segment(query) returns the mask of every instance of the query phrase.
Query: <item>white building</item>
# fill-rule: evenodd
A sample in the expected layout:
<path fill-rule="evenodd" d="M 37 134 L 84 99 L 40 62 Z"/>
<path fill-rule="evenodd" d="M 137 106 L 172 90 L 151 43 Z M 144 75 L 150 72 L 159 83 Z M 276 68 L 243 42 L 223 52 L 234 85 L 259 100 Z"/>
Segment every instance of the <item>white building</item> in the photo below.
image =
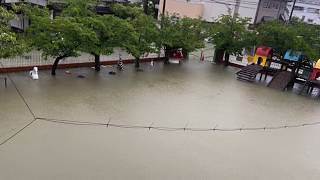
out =
<path fill-rule="evenodd" d="M 262 21 L 266 21 L 276 19 L 285 19 L 285 11 L 287 4 L 287 0 L 160 0 L 159 11 L 161 14 L 163 10 L 163 2 L 166 1 L 165 9 L 166 13 L 177 13 L 182 16 L 195 17 L 200 17 L 208 22 L 212 22 L 216 20 L 219 16 L 224 15 L 232 15 L 237 14 L 241 17 L 246 17 L 251 18 L 251 23 L 254 24 L 259 23 Z"/>
<path fill-rule="evenodd" d="M 307 23 L 312 24 L 319 24 L 320 26 L 320 0 L 297 0 L 295 5 L 293 8 L 293 0 L 289 0 L 286 11 L 287 17 L 288 18 L 292 10 L 293 14 L 292 17 L 297 17 Z"/>
<path fill-rule="evenodd" d="M 29 25 L 29 19 L 25 16 L 21 14 L 17 14 L 15 19 L 11 20 L 10 23 L 11 27 L 16 28 L 14 29 L 25 30 Z M 32 4 L 36 4 L 42 6 L 47 6 L 48 2 L 48 0 L 0 0 L 0 4 L 5 4 L 10 5 L 11 3 L 28 2 Z"/>

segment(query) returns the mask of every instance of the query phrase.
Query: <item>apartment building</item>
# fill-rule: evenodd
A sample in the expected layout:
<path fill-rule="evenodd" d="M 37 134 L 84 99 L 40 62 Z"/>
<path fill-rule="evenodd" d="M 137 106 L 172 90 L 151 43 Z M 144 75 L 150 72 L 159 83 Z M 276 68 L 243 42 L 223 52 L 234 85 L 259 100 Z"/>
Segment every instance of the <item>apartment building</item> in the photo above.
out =
<path fill-rule="evenodd" d="M 163 9 L 167 13 L 171 14 L 176 13 L 181 16 L 185 16 L 195 18 L 200 17 L 205 20 L 209 22 L 213 22 L 222 15 L 235 15 L 237 14 L 241 17 L 247 17 L 251 19 L 251 24 L 256 24 L 261 22 L 270 20 L 277 19 L 285 20 L 285 10 L 287 6 L 287 0 L 160 0 L 159 8 L 159 12 L 163 14 Z"/>
<path fill-rule="evenodd" d="M 11 8 L 14 3 L 26 2 L 31 4 L 46 7 L 50 7 L 48 8 L 52 10 L 52 16 L 54 17 L 60 14 L 61 11 L 65 0 L 0 0 L 0 5 L 5 6 L 9 9 Z M 94 7 L 97 13 L 100 14 L 108 14 L 112 13 L 110 6 L 111 4 L 115 3 L 119 3 L 126 4 L 131 2 L 128 0 L 100 0 L 99 4 Z M 11 20 L 10 24 L 12 28 L 18 31 L 21 31 L 26 30 L 30 23 L 28 17 L 27 17 L 22 14 L 17 14 L 15 19 Z"/>

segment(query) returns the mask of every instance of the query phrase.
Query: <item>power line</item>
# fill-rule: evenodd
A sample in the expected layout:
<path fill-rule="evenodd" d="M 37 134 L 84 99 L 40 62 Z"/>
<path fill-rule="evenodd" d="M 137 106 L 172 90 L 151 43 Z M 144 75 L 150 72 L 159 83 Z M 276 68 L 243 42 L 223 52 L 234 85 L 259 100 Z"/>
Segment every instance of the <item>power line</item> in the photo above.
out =
<path fill-rule="evenodd" d="M 218 1 L 217 1 L 204 0 L 200 2 L 205 2 L 214 4 L 218 4 L 229 5 L 236 6 L 235 4 L 229 3 Z M 236 5 L 238 6 L 239 7 L 249 9 L 257 9 L 257 8 L 245 6 L 239 5 Z M 240 4 L 242 4 L 241 2 Z"/>
<path fill-rule="evenodd" d="M 237 3 L 236 0 L 210 0 L 208 1 L 214 2 L 218 1 L 216 2 L 227 3 L 232 3 L 236 4 Z M 253 1 L 245 1 L 241 0 L 241 4 L 254 5 L 258 5 L 258 3 Z M 188 2 L 204 2 L 204 0 L 191 0 Z"/>

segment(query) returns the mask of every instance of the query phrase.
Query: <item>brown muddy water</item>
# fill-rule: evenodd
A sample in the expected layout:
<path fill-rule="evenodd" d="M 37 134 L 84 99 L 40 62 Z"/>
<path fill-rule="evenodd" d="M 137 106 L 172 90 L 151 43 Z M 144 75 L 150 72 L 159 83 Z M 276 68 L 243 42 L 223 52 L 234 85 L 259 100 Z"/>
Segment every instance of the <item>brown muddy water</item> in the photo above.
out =
<path fill-rule="evenodd" d="M 263 180 L 278 179 L 285 180 L 320 180 L 320 125 L 272 130 L 220 132 L 208 131 L 204 132 L 182 131 L 173 132 L 143 129 L 121 129 L 112 127 L 59 124 L 40 120 L 37 120 L 9 141 L 0 146 L 0 180 L 56 180 L 121 179 L 140 180 L 144 179 L 175 180 L 221 179 L 226 180 Z M 49 71 L 40 71 L 40 80 L 36 81 L 31 80 L 26 73 L 16 73 L 11 76 L 32 110 L 37 117 L 80 121 L 134 125 L 197 128 L 239 128 L 295 125 L 320 121 L 319 99 L 301 96 L 291 92 L 281 92 L 267 88 L 261 83 L 245 83 L 236 80 L 234 73 L 239 69 L 230 67 L 226 68 L 208 63 L 201 63 L 191 60 L 185 64 L 164 66 L 157 62 L 153 68 L 148 64 L 143 64 L 144 72 L 135 72 L 132 66 L 127 65 L 125 71 L 113 76 L 108 74 L 110 67 L 103 68 L 100 73 L 95 73 L 92 68 L 70 69 L 71 74 L 66 74 L 64 70 L 59 70 L 56 77 L 51 77 Z M 34 119 L 10 82 L 8 88 L 0 87 L 0 143 L 5 140 Z M 82 74 L 86 78 L 77 78 Z"/>

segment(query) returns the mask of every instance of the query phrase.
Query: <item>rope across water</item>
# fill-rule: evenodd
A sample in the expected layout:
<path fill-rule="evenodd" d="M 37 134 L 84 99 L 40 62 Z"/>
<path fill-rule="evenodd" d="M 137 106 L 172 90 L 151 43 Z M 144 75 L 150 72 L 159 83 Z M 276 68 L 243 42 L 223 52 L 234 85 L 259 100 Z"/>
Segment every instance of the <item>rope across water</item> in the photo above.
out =
<path fill-rule="evenodd" d="M 149 125 L 137 125 L 123 124 L 111 123 L 111 119 L 106 123 L 97 122 L 77 121 L 71 120 L 57 119 L 51 118 L 37 117 L 36 115 L 28 103 L 16 84 L 6 71 L 6 75 L 12 84 L 14 88 L 30 113 L 33 117 L 32 121 L 27 124 L 1 143 L 0 141 L 0 147 L 6 143 L 11 140 L 36 121 L 44 121 L 61 124 L 79 126 L 100 126 L 109 128 L 136 129 L 156 130 L 161 131 L 183 131 L 206 132 L 233 132 L 237 131 L 241 132 L 250 131 L 256 131 L 275 130 L 304 127 L 307 126 L 313 126 L 320 125 L 320 121 L 308 123 L 304 123 L 292 125 L 273 126 L 251 127 L 227 128 L 221 128 L 217 126 L 210 128 L 195 128 L 186 126 L 184 127 L 157 126 L 154 126 L 153 123 Z M 0 61 L 0 65 L 3 69 L 4 67 Z"/>
<path fill-rule="evenodd" d="M 212 132 L 219 131 L 224 132 L 245 131 L 252 131 L 271 130 L 275 130 L 293 128 L 297 128 L 301 127 L 310 126 L 320 125 L 320 122 L 315 122 L 298 124 L 292 125 L 274 126 L 252 127 L 229 128 L 218 128 L 218 126 L 216 126 L 212 128 L 195 128 L 184 126 L 186 127 L 181 127 L 159 126 L 154 126 L 153 123 L 151 125 L 147 126 L 141 125 L 135 125 L 123 124 L 111 123 L 110 119 L 108 123 L 94 122 L 83 121 L 65 120 L 60 119 L 42 118 L 36 118 L 37 120 L 46 121 L 54 123 L 70 125 L 81 126 L 98 126 L 119 128 L 128 129 L 142 129 L 153 130 L 151 129 L 162 131 L 189 131 L 208 132 Z"/>

